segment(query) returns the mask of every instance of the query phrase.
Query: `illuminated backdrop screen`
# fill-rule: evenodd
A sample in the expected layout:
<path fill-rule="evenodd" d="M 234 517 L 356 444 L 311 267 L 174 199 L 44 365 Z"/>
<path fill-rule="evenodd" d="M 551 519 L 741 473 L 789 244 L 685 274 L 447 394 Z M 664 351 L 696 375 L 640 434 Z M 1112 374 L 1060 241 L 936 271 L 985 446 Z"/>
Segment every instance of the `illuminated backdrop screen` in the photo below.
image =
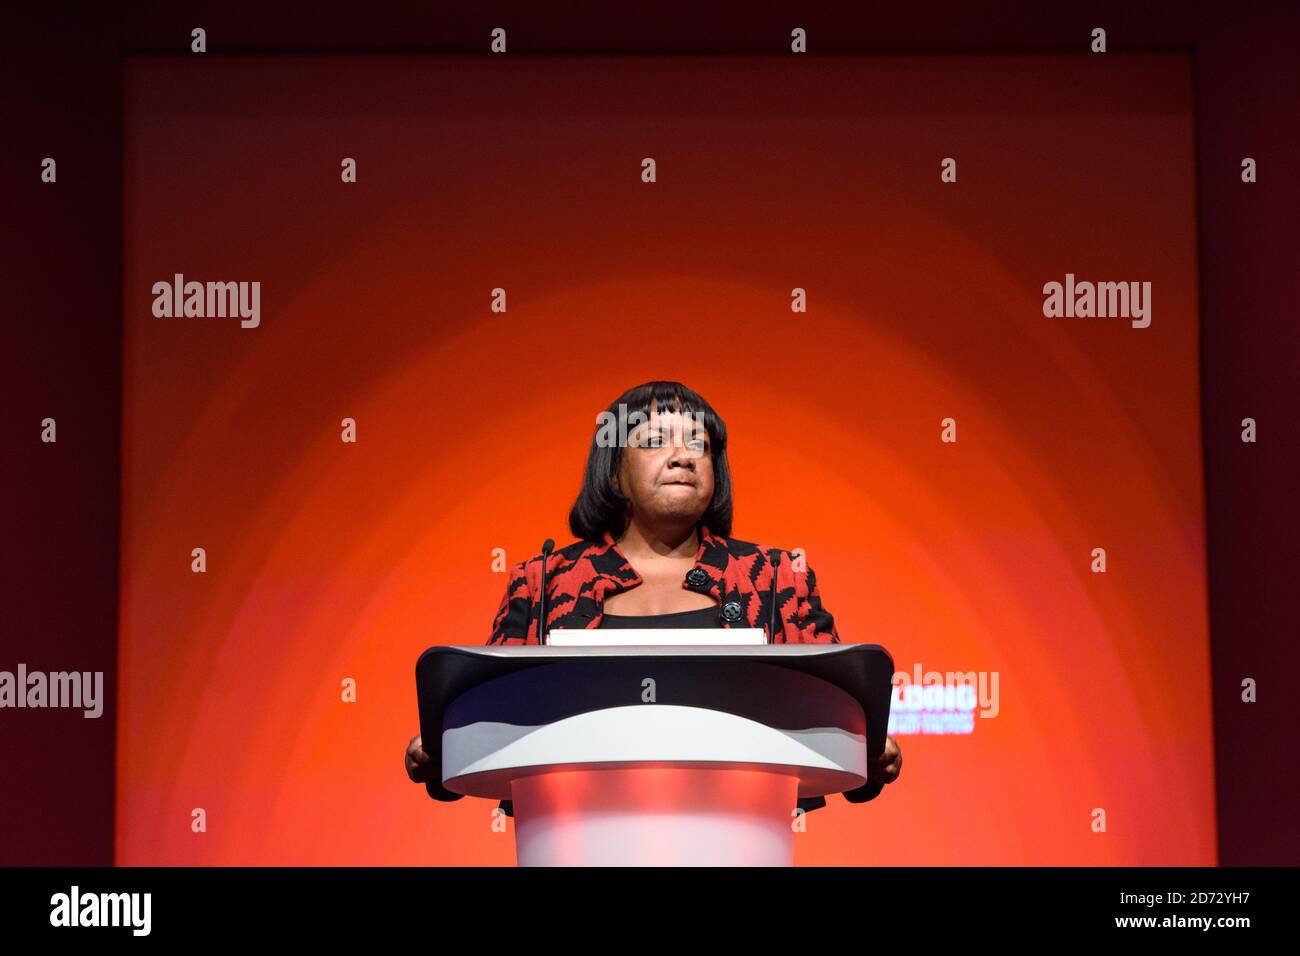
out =
<path fill-rule="evenodd" d="M 1183 56 L 558 58 L 505 57 L 133 59 L 126 70 L 124 467 L 117 857 L 118 864 L 512 864 L 513 836 L 493 831 L 489 801 L 433 802 L 404 776 L 399 753 L 417 729 L 413 663 L 430 644 L 484 644 L 511 565 L 553 537 L 561 544 L 597 413 L 627 387 L 653 378 L 679 379 L 705 395 L 730 426 L 738 538 L 805 552 L 843 641 L 885 644 L 902 673 L 977 674 L 973 691 L 906 692 L 893 709 L 906 764 L 899 782 L 866 806 L 832 797 L 795 840 L 799 864 L 1214 864 L 1215 847 L 1199 410 L 1190 60 Z"/>

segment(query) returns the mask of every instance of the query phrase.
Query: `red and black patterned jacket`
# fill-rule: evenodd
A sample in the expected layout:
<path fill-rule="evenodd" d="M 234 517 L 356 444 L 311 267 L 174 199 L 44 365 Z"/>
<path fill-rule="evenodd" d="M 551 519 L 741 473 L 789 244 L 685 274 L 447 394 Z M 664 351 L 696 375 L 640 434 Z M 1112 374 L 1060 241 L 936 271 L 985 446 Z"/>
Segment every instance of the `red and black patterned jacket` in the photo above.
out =
<path fill-rule="evenodd" d="M 770 643 L 840 643 L 832 617 L 823 607 L 814 571 L 790 551 L 779 551 L 776 597 L 778 616 L 775 638 L 770 634 L 772 566 L 768 548 L 738 539 L 712 535 L 706 526 L 700 526 L 700 546 L 694 567 L 684 576 L 683 588 L 710 595 L 718 602 L 721 627 L 763 628 Z M 547 629 L 592 629 L 600 626 L 605 598 L 641 584 L 642 579 L 619 550 L 613 537 L 607 531 L 601 541 L 579 541 L 551 553 L 547 563 Z M 541 554 L 511 567 L 507 588 L 494 622 L 489 644 L 538 644 L 537 608 L 541 579 Z"/>

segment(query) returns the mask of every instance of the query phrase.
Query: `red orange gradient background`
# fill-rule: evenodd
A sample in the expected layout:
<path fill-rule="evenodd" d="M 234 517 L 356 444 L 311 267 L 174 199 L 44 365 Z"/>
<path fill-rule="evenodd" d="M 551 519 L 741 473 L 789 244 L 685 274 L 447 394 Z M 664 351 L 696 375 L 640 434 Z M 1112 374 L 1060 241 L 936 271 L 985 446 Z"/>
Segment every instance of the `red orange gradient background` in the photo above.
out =
<path fill-rule="evenodd" d="M 627 387 L 654 378 L 680 379 L 705 395 L 731 427 L 737 538 L 806 551 L 843 641 L 883 643 L 901 669 L 998 671 L 1001 709 L 966 736 L 905 736 L 903 777 L 867 806 L 832 798 L 795 840 L 798 864 L 1214 864 L 1215 846 L 1199 411 L 1190 63 L 1184 56 L 1103 57 L 225 58 L 134 59 L 126 70 L 124 467 L 116 862 L 120 864 L 513 864 L 513 835 L 493 832 L 488 801 L 433 802 L 404 776 L 400 753 L 417 729 L 413 663 L 432 644 L 483 644 L 506 581 L 491 568 L 496 547 L 513 563 L 553 536 L 560 544 L 597 413 Z M 1085 280 L 1152 281 L 1152 326 L 1140 331 L 1122 319 L 1045 319 L 1041 288 L 1070 272 Z M 189 280 L 262 282 L 261 327 L 243 330 L 236 319 L 154 317 L 151 286 L 180 272 Z M 957 158 L 958 183 L 940 183 L 940 159 Z M 792 288 L 808 290 L 808 313 L 790 313 Z M 957 419 L 958 443 L 939 442 L 942 418 Z M 358 183 L 340 183 L 342 158 L 357 159 Z M 1108 573 L 1090 572 L 1092 548 L 1107 548 Z M 493 288 L 507 289 L 509 312 L 488 310 Z M 340 442 L 342 418 L 357 420 L 357 444 Z M 658 182 L 639 181 L 645 156 L 658 160 Z M 207 549 L 207 573 L 190 572 L 194 547 Z M 341 702 L 340 681 L 357 680 L 357 702 Z M 193 809 L 205 810 L 207 832 L 191 832 Z"/>

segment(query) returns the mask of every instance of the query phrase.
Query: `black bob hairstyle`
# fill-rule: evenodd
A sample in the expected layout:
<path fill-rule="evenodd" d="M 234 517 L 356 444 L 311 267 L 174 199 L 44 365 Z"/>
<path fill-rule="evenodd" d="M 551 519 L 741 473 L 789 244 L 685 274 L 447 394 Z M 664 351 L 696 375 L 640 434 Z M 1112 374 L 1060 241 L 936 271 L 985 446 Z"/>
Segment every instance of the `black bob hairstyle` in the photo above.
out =
<path fill-rule="evenodd" d="M 660 414 L 679 412 L 694 416 L 708 432 L 714 479 L 713 497 L 700 520 L 715 535 L 729 536 L 731 532 L 733 505 L 732 483 L 726 455 L 727 435 L 726 425 L 703 397 L 679 382 L 652 381 L 628 390 L 610 405 L 607 414 L 619 419 L 619 405 L 624 406 L 624 418 L 638 412 L 649 418 L 652 403 Z M 586 464 L 582 488 L 570 512 L 569 521 L 571 532 L 581 540 L 601 540 L 606 530 L 617 539 L 626 530 L 628 501 L 617 489 L 615 478 L 621 466 L 622 450 L 619 443 L 607 444 L 599 441 L 601 428 L 599 419 Z"/>

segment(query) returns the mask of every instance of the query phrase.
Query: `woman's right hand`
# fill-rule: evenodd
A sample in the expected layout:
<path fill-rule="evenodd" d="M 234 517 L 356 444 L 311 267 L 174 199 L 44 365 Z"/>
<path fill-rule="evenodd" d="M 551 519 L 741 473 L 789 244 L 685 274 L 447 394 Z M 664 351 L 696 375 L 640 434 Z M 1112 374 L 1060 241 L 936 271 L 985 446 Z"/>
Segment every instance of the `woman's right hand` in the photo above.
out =
<path fill-rule="evenodd" d="M 422 748 L 422 737 L 418 734 L 413 737 L 408 745 L 405 756 L 405 766 L 409 777 L 413 782 L 424 783 L 434 779 L 435 770 L 432 759 Z"/>

